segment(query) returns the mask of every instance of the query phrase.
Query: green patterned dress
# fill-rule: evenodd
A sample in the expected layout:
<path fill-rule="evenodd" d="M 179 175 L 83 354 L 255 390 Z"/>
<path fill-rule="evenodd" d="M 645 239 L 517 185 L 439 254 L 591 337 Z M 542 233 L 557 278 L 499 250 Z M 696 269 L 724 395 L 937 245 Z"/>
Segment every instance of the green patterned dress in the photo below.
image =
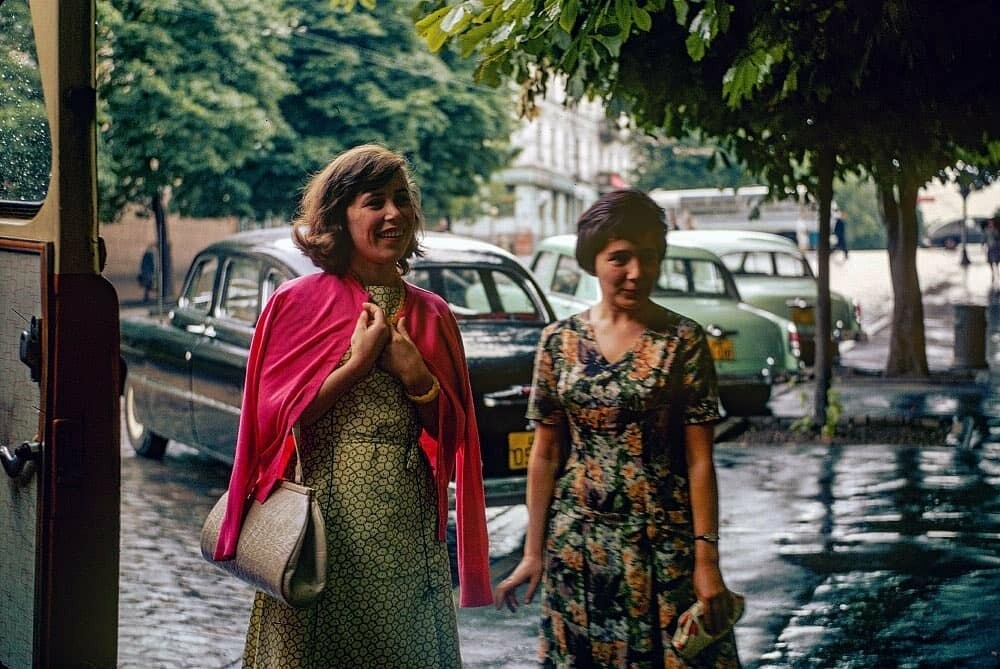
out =
<path fill-rule="evenodd" d="M 580 315 L 550 325 L 541 337 L 528 418 L 548 424 L 567 423 L 571 444 L 567 461 L 556 482 L 546 541 L 546 566 L 543 586 L 539 657 L 544 667 L 609 667 L 635 669 L 689 666 L 669 645 L 678 615 L 695 601 L 692 581 L 694 549 L 689 491 L 681 445 L 667 435 L 682 431 L 682 424 L 711 422 L 719 418 L 714 366 L 701 327 L 673 312 L 660 331 L 646 330 L 620 360 L 610 364 L 600 353 L 590 324 Z M 726 668 L 739 666 L 733 635 L 701 652 L 694 667 Z M 675 364 L 683 365 L 681 374 L 670 374 Z"/>
<path fill-rule="evenodd" d="M 461 666 L 447 544 L 436 540 L 437 518 L 436 494 L 429 464 L 418 443 L 421 428 L 416 411 L 398 380 L 377 367 L 344 395 L 325 416 L 300 431 L 305 483 L 316 488 L 326 526 L 329 560 L 327 588 L 313 609 L 294 610 L 259 592 L 254 599 L 242 666 L 263 669 L 327 669 L 343 667 L 354 669 L 453 669 Z M 403 287 L 371 286 L 372 300 L 391 314 L 399 312 L 403 298 Z"/>

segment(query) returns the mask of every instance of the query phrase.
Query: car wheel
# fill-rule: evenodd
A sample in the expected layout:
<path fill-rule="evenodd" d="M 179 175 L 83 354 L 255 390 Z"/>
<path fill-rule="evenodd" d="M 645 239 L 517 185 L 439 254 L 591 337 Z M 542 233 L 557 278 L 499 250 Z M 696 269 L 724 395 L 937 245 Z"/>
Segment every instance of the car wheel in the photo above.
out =
<path fill-rule="evenodd" d="M 943 246 L 950 250 L 954 250 L 958 245 L 958 239 L 953 237 L 949 237 L 944 240 Z"/>
<path fill-rule="evenodd" d="M 720 390 L 720 396 L 722 404 L 727 414 L 735 416 L 769 415 L 770 411 L 767 405 L 771 395 L 771 386 L 762 384 L 734 386 Z"/>
<path fill-rule="evenodd" d="M 141 456 L 152 459 L 161 459 L 164 455 L 168 439 L 150 431 L 138 418 L 135 407 L 135 389 L 131 383 L 127 381 L 125 396 L 125 421 L 128 438 L 135 452 Z"/>

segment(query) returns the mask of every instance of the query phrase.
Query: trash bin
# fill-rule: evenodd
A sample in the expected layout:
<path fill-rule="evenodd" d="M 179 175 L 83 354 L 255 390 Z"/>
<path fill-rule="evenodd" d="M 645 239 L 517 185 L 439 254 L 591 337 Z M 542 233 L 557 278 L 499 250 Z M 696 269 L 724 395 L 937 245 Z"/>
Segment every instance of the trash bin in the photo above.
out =
<path fill-rule="evenodd" d="M 986 307 L 982 305 L 964 304 L 955 304 L 954 333 L 954 367 L 963 369 L 987 368 L 986 355 Z"/>

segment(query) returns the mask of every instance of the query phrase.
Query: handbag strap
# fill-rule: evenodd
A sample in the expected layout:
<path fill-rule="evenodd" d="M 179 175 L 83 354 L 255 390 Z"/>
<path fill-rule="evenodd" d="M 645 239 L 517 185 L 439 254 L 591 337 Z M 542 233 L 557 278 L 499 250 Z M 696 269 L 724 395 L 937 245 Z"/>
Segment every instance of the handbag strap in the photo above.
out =
<path fill-rule="evenodd" d="M 302 484 L 303 480 L 302 460 L 299 448 L 300 431 L 300 427 L 297 422 L 292 428 L 293 443 L 294 443 L 296 455 L 295 476 L 294 482 L 298 484 Z"/>

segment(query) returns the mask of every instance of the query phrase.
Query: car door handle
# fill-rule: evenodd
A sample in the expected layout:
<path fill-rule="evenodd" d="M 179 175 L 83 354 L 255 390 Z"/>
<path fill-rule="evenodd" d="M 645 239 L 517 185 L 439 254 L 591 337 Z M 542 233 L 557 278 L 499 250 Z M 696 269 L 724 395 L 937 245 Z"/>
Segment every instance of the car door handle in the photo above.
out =
<path fill-rule="evenodd" d="M 712 337 L 721 338 L 738 334 L 738 330 L 728 330 L 713 324 L 709 324 L 705 329 L 706 334 Z"/>
<path fill-rule="evenodd" d="M 0 446 L 0 462 L 8 476 L 12 478 L 16 478 L 20 476 L 28 461 L 36 461 L 40 458 L 41 452 L 41 444 L 36 441 L 26 441 L 12 450 L 11 447 L 5 444 Z"/>
<path fill-rule="evenodd" d="M 216 331 L 212 325 L 198 324 L 188 324 L 185 328 L 189 333 L 202 335 L 208 337 L 216 338 Z"/>
<path fill-rule="evenodd" d="M 530 392 L 530 385 L 513 385 L 506 389 L 483 394 L 483 406 L 491 408 L 509 406 L 520 406 L 524 404 Z"/>

